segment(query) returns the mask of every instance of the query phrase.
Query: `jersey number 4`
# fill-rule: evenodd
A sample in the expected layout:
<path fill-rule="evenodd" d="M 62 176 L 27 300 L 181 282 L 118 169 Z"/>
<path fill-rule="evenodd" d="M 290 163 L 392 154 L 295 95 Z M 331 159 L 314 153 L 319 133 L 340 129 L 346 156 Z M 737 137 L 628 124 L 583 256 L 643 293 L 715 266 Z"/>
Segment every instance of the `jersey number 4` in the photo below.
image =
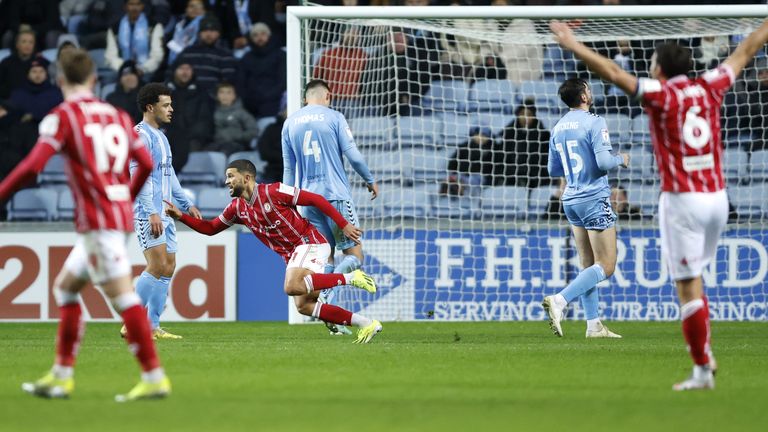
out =
<path fill-rule="evenodd" d="M 584 165 L 582 157 L 577 152 L 578 144 L 578 140 L 566 140 L 566 148 L 565 150 L 561 143 L 556 143 L 555 146 L 560 156 L 562 163 L 565 175 L 570 175 L 571 171 L 575 174 L 579 173 L 583 168 Z M 566 150 L 567 148 L 567 157 L 566 154 Z"/>
<path fill-rule="evenodd" d="M 305 133 L 303 143 L 303 155 L 308 156 L 314 156 L 315 162 L 320 162 L 321 150 L 317 140 L 312 140 L 312 130 L 307 130 Z"/>
<path fill-rule="evenodd" d="M 90 123 L 84 126 L 84 133 L 92 140 L 97 170 L 101 173 L 105 173 L 111 170 L 116 173 L 122 172 L 128 157 L 128 137 L 124 129 L 120 126 L 116 124 L 103 125 L 96 123 Z M 114 158 L 114 162 L 110 165 L 109 161 L 110 157 Z"/>

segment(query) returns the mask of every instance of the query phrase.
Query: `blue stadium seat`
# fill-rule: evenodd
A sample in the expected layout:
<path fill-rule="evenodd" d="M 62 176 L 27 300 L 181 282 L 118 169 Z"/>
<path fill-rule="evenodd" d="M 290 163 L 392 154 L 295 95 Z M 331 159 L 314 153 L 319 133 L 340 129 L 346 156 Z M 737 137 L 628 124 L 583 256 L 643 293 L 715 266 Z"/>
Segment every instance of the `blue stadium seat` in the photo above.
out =
<path fill-rule="evenodd" d="M 59 191 L 57 203 L 57 208 L 58 218 L 61 220 L 73 220 L 74 218 L 75 203 L 70 189 L 66 188 Z"/>
<path fill-rule="evenodd" d="M 728 188 L 728 193 L 729 199 L 734 206 L 740 219 L 761 219 L 768 214 L 768 184 L 764 183 L 756 183 L 749 185 L 740 185 Z"/>
<path fill-rule="evenodd" d="M 748 153 L 738 148 L 729 148 L 724 150 L 723 159 L 723 170 L 727 181 L 734 182 L 739 182 L 746 181 L 748 169 Z"/>
<path fill-rule="evenodd" d="M 528 205 L 528 189 L 524 187 L 512 186 L 491 186 L 482 191 L 480 210 L 483 218 L 523 218 L 527 215 Z"/>
<path fill-rule="evenodd" d="M 1 61 L 10 56 L 11 52 L 11 50 L 6 48 L 7 49 L 0 49 L 0 61 Z"/>
<path fill-rule="evenodd" d="M 412 167 L 408 166 L 402 152 L 393 150 L 391 151 L 373 151 L 367 152 L 364 156 L 369 167 L 377 182 L 382 183 L 399 182 L 403 181 L 408 182 L 413 178 Z"/>
<path fill-rule="evenodd" d="M 58 196 L 57 192 L 53 190 L 40 188 L 41 189 L 25 189 L 18 192 L 12 198 L 7 207 L 9 221 L 29 220 L 44 221 L 52 221 L 58 219 L 57 203 L 58 205 Z"/>
<path fill-rule="evenodd" d="M 392 135 L 394 127 L 393 119 L 386 117 L 363 117 L 357 118 L 349 119 L 350 128 L 358 147 L 363 148 L 367 147 L 384 148 L 393 148 L 396 144 L 392 139 Z"/>
<path fill-rule="evenodd" d="M 764 181 L 768 180 L 768 150 L 753 151 L 750 160 L 749 165 L 750 177 L 752 181 Z"/>
<path fill-rule="evenodd" d="M 605 86 L 603 82 L 599 80 L 590 80 L 589 84 L 591 88 L 593 97 L 593 105 L 601 105 L 605 97 Z"/>
<path fill-rule="evenodd" d="M 558 94 L 558 90 L 561 83 L 558 81 L 537 81 L 525 81 L 521 82 L 517 95 L 517 102 L 521 103 L 525 100 L 530 98 L 534 99 L 534 103 L 539 111 L 559 111 L 564 105 L 560 100 Z"/>
<path fill-rule="evenodd" d="M 112 93 L 116 90 L 117 83 L 107 83 L 102 86 L 99 93 L 101 98 L 105 99 Z"/>
<path fill-rule="evenodd" d="M 439 117 L 434 116 L 421 116 L 417 117 L 399 117 L 397 121 L 398 128 L 394 131 L 395 136 L 399 138 L 401 147 L 430 147 L 435 145 L 443 129 L 442 123 Z"/>
<path fill-rule="evenodd" d="M 261 136 L 266 128 L 271 124 L 275 123 L 277 120 L 277 118 L 273 116 L 266 117 L 261 117 L 256 119 L 257 131 L 257 138 Z"/>
<path fill-rule="evenodd" d="M 353 187 L 351 189 L 352 200 L 353 200 L 358 217 L 362 220 L 369 218 L 377 217 L 383 213 L 382 199 L 371 200 L 370 192 L 364 187 Z"/>
<path fill-rule="evenodd" d="M 643 214 L 647 216 L 655 215 L 659 212 L 657 211 L 660 192 L 660 188 L 659 184 L 647 185 L 633 182 L 626 185 L 627 197 L 630 205 L 640 206 Z"/>
<path fill-rule="evenodd" d="M 631 138 L 632 124 L 632 120 L 628 116 L 621 114 L 606 114 L 602 116 L 606 121 L 612 144 L 617 145 L 623 143 L 630 142 Z"/>
<path fill-rule="evenodd" d="M 575 76 L 578 68 L 578 62 L 570 51 L 564 51 L 558 44 L 549 44 L 545 46 L 544 55 L 544 59 L 542 67 L 543 73 L 545 78 L 561 81 L 567 78 Z"/>
<path fill-rule="evenodd" d="M 515 101 L 515 83 L 505 79 L 503 80 L 481 80 L 476 82 L 469 92 L 469 110 L 476 111 L 511 112 Z"/>
<path fill-rule="evenodd" d="M 559 186 L 555 185 L 549 185 L 547 186 L 542 186 L 532 189 L 530 193 L 528 208 L 532 216 L 540 217 L 545 214 L 546 211 L 549 204 L 550 199 Z"/>
<path fill-rule="evenodd" d="M 560 112 L 538 112 L 537 117 L 540 121 L 543 127 L 551 131 L 551 130 L 557 123 L 561 119 L 564 114 Z"/>
<path fill-rule="evenodd" d="M 440 144 L 447 147 L 452 147 L 466 142 L 469 138 L 469 132 L 472 126 L 472 118 L 463 114 L 449 113 L 445 113 L 440 116 L 443 125 L 442 136 L 440 139 Z"/>
<path fill-rule="evenodd" d="M 43 50 L 41 54 L 47 61 L 52 63 L 56 61 L 56 57 L 57 55 L 58 49 L 54 48 L 50 48 L 50 49 Z"/>
<path fill-rule="evenodd" d="M 751 133 L 747 132 L 738 132 L 740 133 L 730 134 L 726 135 L 723 140 L 723 143 L 726 148 L 742 148 L 742 149 L 751 147 L 754 140 L 754 138 Z"/>
<path fill-rule="evenodd" d="M 235 160 L 242 159 L 246 159 L 251 161 L 255 165 L 257 172 L 257 179 L 263 173 L 267 163 L 261 159 L 260 153 L 257 151 L 239 151 L 231 154 L 227 159 L 227 165 Z"/>
<path fill-rule="evenodd" d="M 105 49 L 93 49 L 89 50 L 89 54 L 92 59 L 98 68 L 105 68 L 107 67 L 105 59 Z"/>
<path fill-rule="evenodd" d="M 477 210 L 478 200 L 464 196 L 458 197 L 439 196 L 434 199 L 431 215 L 439 218 L 460 219 L 468 219 L 474 217 L 473 213 Z"/>
<path fill-rule="evenodd" d="M 410 149 L 403 152 L 403 159 L 406 164 L 410 166 L 410 170 L 413 174 L 414 182 L 435 183 L 445 179 L 449 155 L 446 151 L 442 150 L 423 149 Z"/>
<path fill-rule="evenodd" d="M 200 190 L 197 201 L 197 206 L 204 218 L 209 219 L 213 218 L 219 215 L 232 200 L 232 199 L 227 188 L 220 187 L 218 188 L 205 188 Z"/>
<path fill-rule="evenodd" d="M 65 169 L 66 162 L 65 157 L 61 154 L 56 154 L 50 158 L 43 170 L 38 176 L 38 182 L 40 185 L 61 184 L 65 184 L 67 181 L 67 177 Z"/>
<path fill-rule="evenodd" d="M 467 107 L 468 93 L 467 84 L 462 80 L 451 80 L 447 81 L 432 81 L 430 87 L 422 100 L 422 105 L 424 109 L 432 111 L 465 112 Z"/>
<path fill-rule="evenodd" d="M 223 182 L 227 158 L 224 153 L 216 152 L 190 152 L 188 161 L 179 174 L 177 175 L 181 183 L 200 184 L 207 184 L 213 186 L 221 186 Z"/>
<path fill-rule="evenodd" d="M 636 144 L 639 143 L 647 144 L 651 143 L 651 137 L 649 125 L 649 120 L 648 116 L 643 114 L 635 117 L 632 119 L 631 132 L 631 142 Z"/>
<path fill-rule="evenodd" d="M 381 197 L 385 215 L 389 217 L 416 218 L 422 218 L 428 215 L 431 205 L 431 195 L 428 187 L 421 186 L 416 188 L 410 187 L 384 189 Z"/>
<path fill-rule="evenodd" d="M 515 119 L 514 114 L 509 114 L 493 112 L 484 112 L 471 115 L 472 126 L 489 127 L 493 135 L 497 135 L 502 133 L 505 127 Z"/>
<path fill-rule="evenodd" d="M 652 154 L 644 149 L 642 146 L 633 146 L 627 152 L 630 157 L 629 169 L 618 168 L 618 172 L 623 178 L 628 176 L 630 180 L 639 182 L 652 180 L 654 177 L 654 159 Z"/>

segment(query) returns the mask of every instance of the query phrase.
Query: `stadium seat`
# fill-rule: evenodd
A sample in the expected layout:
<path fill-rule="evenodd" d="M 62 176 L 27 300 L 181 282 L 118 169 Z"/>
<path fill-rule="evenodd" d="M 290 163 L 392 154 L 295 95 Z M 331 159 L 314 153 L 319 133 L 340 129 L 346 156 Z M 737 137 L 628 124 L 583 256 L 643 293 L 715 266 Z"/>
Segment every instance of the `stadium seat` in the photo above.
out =
<path fill-rule="evenodd" d="M 64 156 L 60 154 L 56 154 L 50 158 L 43 170 L 38 176 L 38 182 L 40 185 L 63 184 L 67 183 L 67 177 L 65 169 L 66 162 Z"/>
<path fill-rule="evenodd" d="M 75 203 L 70 189 L 66 188 L 61 190 L 58 195 L 57 206 L 57 211 L 59 220 L 73 220 L 74 218 Z"/>
<path fill-rule="evenodd" d="M 626 184 L 627 197 L 630 205 L 640 206 L 643 214 L 647 216 L 657 215 L 658 211 L 658 204 L 660 193 L 660 188 L 659 184 L 647 185 L 633 182 L 633 183 Z"/>
<path fill-rule="evenodd" d="M 358 147 L 363 148 L 368 148 L 373 147 L 383 149 L 393 148 L 396 144 L 392 139 L 392 132 L 394 128 L 394 123 L 392 119 L 388 117 L 363 117 L 357 118 L 349 119 L 350 128 Z"/>
<path fill-rule="evenodd" d="M 109 95 L 115 91 L 117 84 L 118 83 L 107 83 L 102 86 L 100 90 L 100 94 L 102 99 L 106 99 Z"/>
<path fill-rule="evenodd" d="M 367 152 L 364 156 L 369 167 L 377 182 L 381 183 L 400 182 L 407 182 L 411 181 L 413 177 L 412 168 L 407 164 L 402 152 L 393 150 L 391 151 L 373 151 Z"/>
<path fill-rule="evenodd" d="M 528 205 L 528 189 L 524 187 L 512 186 L 491 186 L 482 191 L 480 210 L 483 218 L 523 218 L 527 215 Z"/>
<path fill-rule="evenodd" d="M 468 107 L 470 111 L 474 111 L 511 112 L 515 101 L 515 84 L 511 81 L 505 79 L 501 80 L 481 80 L 476 82 L 469 92 L 469 98 Z"/>
<path fill-rule="evenodd" d="M 364 187 L 351 187 L 351 193 L 352 197 L 358 217 L 362 220 L 366 220 L 366 219 L 380 216 L 383 212 L 383 207 L 380 199 L 371 200 L 370 192 Z"/>
<path fill-rule="evenodd" d="M 631 131 L 631 135 L 630 139 L 633 144 L 641 143 L 646 144 L 651 143 L 651 138 L 649 124 L 649 119 L 647 115 L 640 115 L 632 119 Z"/>
<path fill-rule="evenodd" d="M 473 213 L 477 208 L 478 200 L 463 196 L 459 197 L 437 196 L 433 203 L 431 214 L 438 218 L 461 219 L 465 219 L 474 217 Z"/>
<path fill-rule="evenodd" d="M 105 49 L 93 49 L 89 50 L 89 54 L 92 59 L 96 65 L 99 69 L 107 67 L 105 59 Z"/>
<path fill-rule="evenodd" d="M 219 215 L 232 200 L 232 199 L 227 188 L 220 187 L 218 188 L 205 188 L 200 190 L 197 201 L 197 206 L 204 218 L 209 219 L 213 218 Z"/>
<path fill-rule="evenodd" d="M 1 61 L 10 56 L 11 52 L 11 50 L 6 48 L 7 49 L 0 49 L 0 61 Z"/>
<path fill-rule="evenodd" d="M 399 117 L 396 122 L 397 128 L 394 132 L 396 137 L 400 140 L 400 147 L 430 147 L 436 144 L 438 138 L 442 132 L 443 126 L 440 118 L 431 116 L 420 116 L 418 117 Z"/>
<path fill-rule="evenodd" d="M 551 197 L 557 189 L 557 185 L 547 185 L 538 187 L 531 190 L 530 193 L 528 208 L 532 216 L 540 217 L 545 214 Z"/>
<path fill-rule="evenodd" d="M 753 136 L 748 132 L 738 132 L 740 133 L 730 134 L 726 135 L 723 140 L 723 143 L 726 148 L 739 148 L 743 149 L 750 148 L 754 140 Z"/>
<path fill-rule="evenodd" d="M 768 180 L 768 150 L 752 151 L 749 164 L 749 174 L 752 181 L 764 181 Z"/>
<path fill-rule="evenodd" d="M 734 182 L 741 182 L 747 180 L 748 162 L 748 154 L 744 151 L 738 148 L 729 148 L 724 150 L 723 159 L 723 170 L 727 181 Z"/>
<path fill-rule="evenodd" d="M 58 49 L 54 48 L 50 48 L 50 49 L 43 50 L 41 54 L 48 62 L 52 63 L 56 61 L 56 60 Z"/>
<path fill-rule="evenodd" d="M 560 81 L 576 75 L 578 66 L 578 62 L 570 51 L 564 51 L 558 44 L 550 44 L 545 47 L 544 54 L 544 59 L 542 67 L 543 74 L 545 78 Z"/>
<path fill-rule="evenodd" d="M 177 175 L 181 183 L 200 184 L 207 184 L 213 186 L 222 186 L 227 159 L 225 153 L 215 152 L 190 152 L 188 161 L 179 174 Z"/>
<path fill-rule="evenodd" d="M 629 169 L 619 168 L 617 172 L 623 178 L 629 178 L 629 180 L 641 182 L 646 181 L 652 181 L 654 177 L 654 159 L 652 154 L 644 149 L 642 146 L 632 146 L 627 152 L 630 157 Z"/>
<path fill-rule="evenodd" d="M 623 143 L 631 142 L 632 121 L 628 116 L 621 114 L 606 114 L 602 116 L 606 122 L 610 136 L 611 141 L 613 145 L 617 145 Z"/>
<path fill-rule="evenodd" d="M 535 105 L 539 111 L 560 111 L 563 105 L 558 96 L 558 90 L 561 83 L 558 81 L 536 81 L 525 81 L 521 82 L 517 95 L 517 100 L 518 104 L 529 98 L 534 99 Z"/>
<path fill-rule="evenodd" d="M 439 117 L 442 121 L 443 128 L 440 140 L 440 144 L 447 147 L 454 147 L 467 141 L 469 137 L 469 132 L 472 125 L 472 119 L 468 116 L 463 114 L 449 113 L 442 113 Z"/>
<path fill-rule="evenodd" d="M 393 188 L 385 189 L 381 197 L 384 213 L 388 217 L 417 218 L 422 218 L 428 215 L 431 205 L 431 195 L 429 191 L 433 186 L 423 186 L 419 187 L 411 187 Z"/>
<path fill-rule="evenodd" d="M 605 86 L 603 82 L 599 80 L 590 80 L 589 84 L 592 91 L 593 99 L 593 105 L 597 106 L 602 105 L 603 101 L 605 98 Z"/>
<path fill-rule="evenodd" d="M 263 173 L 267 163 L 261 159 L 260 153 L 257 151 L 239 151 L 231 154 L 227 159 L 227 165 L 235 160 L 241 159 L 245 159 L 249 160 L 253 163 L 256 168 L 257 172 L 257 179 Z"/>
<path fill-rule="evenodd" d="M 472 126 L 489 127 L 494 136 L 501 134 L 507 125 L 514 121 L 515 117 L 513 114 L 509 114 L 493 112 L 485 112 L 481 113 L 477 113 L 470 116 L 471 118 Z"/>
<path fill-rule="evenodd" d="M 42 221 L 52 221 L 58 218 L 57 206 L 58 200 L 58 195 L 56 191 L 48 189 L 25 189 L 18 192 L 14 195 L 7 207 L 9 221 L 31 220 Z"/>
<path fill-rule="evenodd" d="M 564 114 L 560 112 L 538 112 L 537 117 L 540 121 L 543 127 L 551 131 L 551 130 L 557 123 Z"/>
<path fill-rule="evenodd" d="M 410 167 L 409 169 L 413 174 L 414 181 L 425 183 L 435 183 L 445 179 L 449 155 L 445 150 L 419 149 L 411 149 L 403 151 L 403 160 Z"/>
<path fill-rule="evenodd" d="M 274 123 L 277 121 L 276 117 L 272 116 L 267 116 L 269 117 L 261 117 L 256 120 L 258 135 L 257 138 L 261 136 L 261 135 L 264 131 L 269 125 Z"/>
<path fill-rule="evenodd" d="M 438 81 L 431 82 L 430 87 L 422 100 L 422 105 L 424 109 L 431 111 L 465 112 L 467 107 L 468 91 L 467 84 L 462 80 Z"/>
<path fill-rule="evenodd" d="M 729 199 L 735 208 L 740 219 L 761 219 L 768 214 L 768 184 L 764 183 L 756 183 L 749 185 L 740 185 L 728 188 L 728 193 Z"/>

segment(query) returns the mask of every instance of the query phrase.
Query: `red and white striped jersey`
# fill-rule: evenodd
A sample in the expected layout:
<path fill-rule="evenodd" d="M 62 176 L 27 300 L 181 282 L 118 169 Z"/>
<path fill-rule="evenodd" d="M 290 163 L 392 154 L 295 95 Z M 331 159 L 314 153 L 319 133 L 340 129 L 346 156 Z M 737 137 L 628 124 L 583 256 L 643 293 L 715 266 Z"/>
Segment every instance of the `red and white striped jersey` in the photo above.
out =
<path fill-rule="evenodd" d="M 705 72 L 701 77 L 692 80 L 682 74 L 665 81 L 643 78 L 638 81 L 638 96 L 650 118 L 651 135 L 656 162 L 661 176 L 661 190 L 669 192 L 714 192 L 725 188 L 725 181 L 722 169 L 723 148 L 721 136 L 720 114 L 724 96 L 735 80 L 733 71 L 727 64 Z"/>
<path fill-rule="evenodd" d="M 84 93 L 70 97 L 51 111 L 40 123 L 38 144 L 46 143 L 65 156 L 67 173 L 75 204 L 75 224 L 78 232 L 97 230 L 116 230 L 128 232 L 133 230 L 133 211 L 130 190 L 129 161 L 136 152 L 145 148 L 134 129 L 131 117 L 123 111 L 89 94 Z"/>
<path fill-rule="evenodd" d="M 279 183 L 257 184 L 249 203 L 242 198 L 236 198 L 225 208 L 219 218 L 224 224 L 231 226 L 236 223 L 246 225 L 260 241 L 284 258 L 287 264 L 296 247 L 303 244 L 317 244 L 328 243 L 323 235 L 307 220 L 300 215 L 296 207 L 301 189 Z"/>

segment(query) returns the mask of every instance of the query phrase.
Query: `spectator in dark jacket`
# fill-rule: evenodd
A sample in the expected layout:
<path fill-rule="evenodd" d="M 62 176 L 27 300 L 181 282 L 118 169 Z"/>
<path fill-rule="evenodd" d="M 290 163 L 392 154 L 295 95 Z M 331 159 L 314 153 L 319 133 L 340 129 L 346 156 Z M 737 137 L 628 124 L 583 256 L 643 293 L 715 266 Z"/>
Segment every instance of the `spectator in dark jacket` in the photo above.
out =
<path fill-rule="evenodd" d="M 237 76 L 237 88 L 246 109 L 256 117 L 275 116 L 278 112 L 281 97 L 286 88 L 286 62 L 285 53 L 272 38 L 270 28 L 265 23 L 255 23 L 250 32 L 251 49 L 240 61 Z"/>
<path fill-rule="evenodd" d="M 10 47 L 15 35 L 24 27 L 29 27 L 37 35 L 36 44 L 36 50 L 41 51 L 47 48 L 55 48 L 59 37 L 63 30 L 63 26 L 61 21 L 58 0 L 19 0 L 8 2 L 7 9 L 2 19 L 7 23 L 8 29 L 3 36 L 3 47 Z"/>
<path fill-rule="evenodd" d="M 140 80 L 139 77 L 139 72 L 134 61 L 125 61 L 118 72 L 118 84 L 113 92 L 106 96 L 107 102 L 124 110 L 132 117 L 135 123 L 139 123 L 142 119 L 143 115 L 137 104 Z"/>
<path fill-rule="evenodd" d="M 448 176 L 445 186 L 441 187 L 441 192 L 451 195 L 479 195 L 480 186 L 490 184 L 490 178 L 493 168 L 493 142 L 490 129 L 483 127 L 473 127 L 470 131 L 470 139 L 456 150 L 450 159 L 447 166 Z"/>
<path fill-rule="evenodd" d="M 643 220 L 643 215 L 640 207 L 631 205 L 629 203 L 626 189 L 621 185 L 616 185 L 611 190 L 610 200 L 614 211 L 620 220 Z"/>
<path fill-rule="evenodd" d="M 86 13 L 84 22 L 81 23 L 78 30 L 80 43 L 86 49 L 97 49 L 106 47 L 107 33 L 108 30 L 118 25 L 124 14 L 124 0 L 93 0 Z"/>
<path fill-rule="evenodd" d="M 260 1 L 252 0 L 248 1 L 228 0 L 215 0 L 214 10 L 217 16 L 220 17 L 224 27 L 223 36 L 231 47 L 235 49 L 242 49 L 248 45 L 248 38 L 249 32 L 253 24 L 258 22 L 262 22 L 269 26 L 271 29 L 275 29 L 275 2 L 262 0 Z"/>
<path fill-rule="evenodd" d="M 494 159 L 494 185 L 514 185 L 533 188 L 550 183 L 547 168 L 547 160 L 550 136 L 550 132 L 544 128 L 536 116 L 537 114 L 536 108 L 531 101 L 527 101 L 515 110 L 515 120 L 506 127 L 502 135 L 502 146 L 496 153 Z"/>
<path fill-rule="evenodd" d="M 250 150 L 250 141 L 255 139 L 258 132 L 258 126 L 255 118 L 243 108 L 232 83 L 222 82 L 217 87 L 217 106 L 214 112 L 214 123 L 215 129 L 214 144 L 208 147 L 207 150 L 223 152 L 228 155 L 240 151 Z"/>
<path fill-rule="evenodd" d="M 207 93 L 197 85 L 195 71 L 190 63 L 182 61 L 176 65 L 173 80 L 166 84 L 172 91 L 172 105 L 174 109 L 173 118 L 166 131 L 173 154 L 174 169 L 180 171 L 186 163 L 190 151 L 200 151 L 212 141 L 213 123 L 212 102 Z"/>
<path fill-rule="evenodd" d="M 409 41 L 404 32 L 393 32 L 388 35 L 389 39 L 383 46 L 372 54 L 367 63 L 361 82 L 363 84 L 364 92 L 370 103 L 377 110 L 376 115 L 386 116 L 401 115 L 411 115 L 411 106 L 416 104 L 421 90 L 418 80 L 418 72 L 407 56 Z"/>
<path fill-rule="evenodd" d="M 12 54 L 0 62 L 0 99 L 8 98 L 12 90 L 20 87 L 27 79 L 27 73 L 31 63 L 35 56 L 35 34 L 31 29 L 27 28 L 21 30 L 16 36 L 16 40 L 15 47 Z"/>
<path fill-rule="evenodd" d="M 184 62 L 191 65 L 195 72 L 198 86 L 210 95 L 214 91 L 217 84 L 222 81 L 234 82 L 235 78 L 237 63 L 230 50 L 219 46 L 219 42 L 221 34 L 221 24 L 215 16 L 208 14 L 200 21 L 198 38 L 195 44 L 187 48 L 177 57 L 176 64 Z"/>
<path fill-rule="evenodd" d="M 276 122 L 268 125 L 260 135 L 257 146 L 261 158 L 266 164 L 262 178 L 262 182 L 278 182 L 282 181 L 283 170 L 282 139 L 282 129 L 287 116 L 286 109 L 286 100 L 285 94 L 281 100 L 281 106 L 280 111 L 276 117 Z"/>

